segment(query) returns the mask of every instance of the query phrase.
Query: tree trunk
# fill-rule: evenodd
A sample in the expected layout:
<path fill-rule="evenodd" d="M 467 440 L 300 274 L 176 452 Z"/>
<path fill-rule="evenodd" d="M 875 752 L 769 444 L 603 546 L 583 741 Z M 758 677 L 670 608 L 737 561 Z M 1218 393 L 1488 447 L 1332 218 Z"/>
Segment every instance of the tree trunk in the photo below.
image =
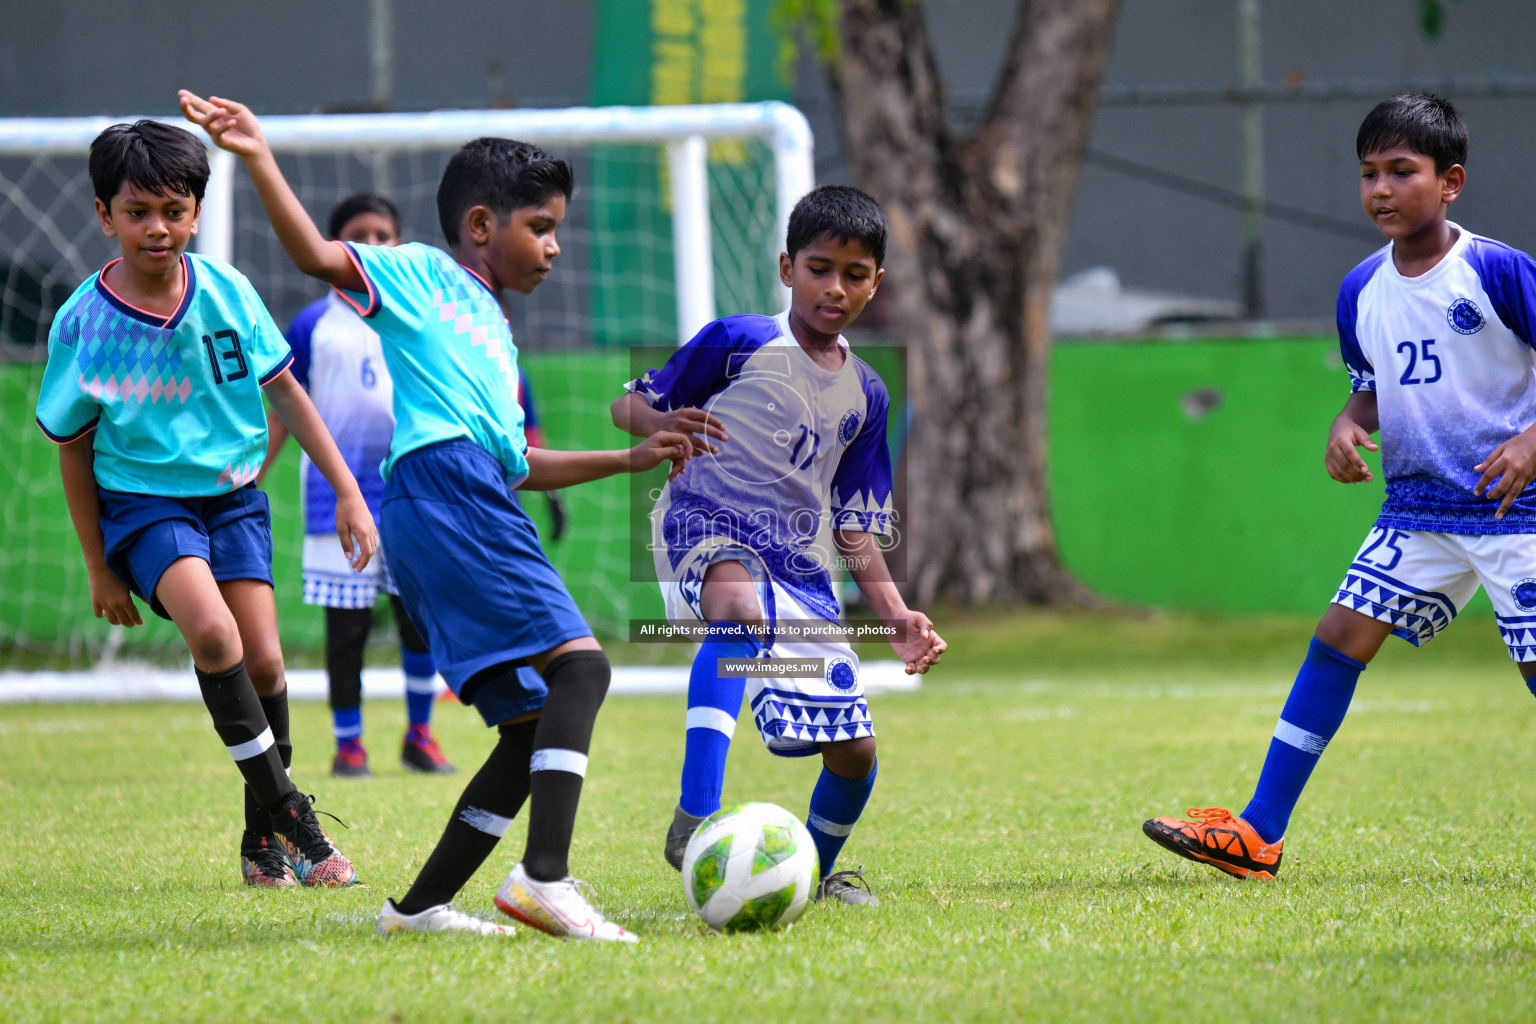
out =
<path fill-rule="evenodd" d="M 908 444 L 908 507 L 903 532 L 912 596 L 917 601 L 1086 603 L 1092 598 L 1060 563 L 1050 516 L 1046 425 L 1049 359 L 1049 301 L 1118 8 L 1118 0 L 1019 0 L 1004 64 L 982 122 L 969 138 L 956 138 L 950 127 L 921 4 L 912 0 L 840 0 L 840 61 L 829 69 L 852 173 L 858 184 L 883 204 L 892 227 L 886 267 L 898 338 L 909 350 L 908 393 L 914 416 Z"/>

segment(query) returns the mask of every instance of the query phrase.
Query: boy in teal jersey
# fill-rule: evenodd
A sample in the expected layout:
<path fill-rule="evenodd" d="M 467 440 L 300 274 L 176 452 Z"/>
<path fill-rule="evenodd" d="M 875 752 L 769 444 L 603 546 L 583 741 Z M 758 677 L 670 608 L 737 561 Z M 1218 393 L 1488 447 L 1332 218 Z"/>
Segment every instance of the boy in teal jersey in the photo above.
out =
<path fill-rule="evenodd" d="M 205 150 L 188 131 L 146 120 L 109 127 L 92 143 L 89 165 L 102 231 L 119 242 L 122 255 L 78 288 L 53 320 L 36 422 L 59 447 L 66 500 L 85 556 L 93 611 L 116 626 L 143 624 L 131 593 L 177 625 L 189 647 L 207 710 L 247 784 L 241 873 L 250 886 L 348 885 L 357 877 L 354 867 L 331 843 L 286 773 L 291 757 L 284 671 L 272 589 L 270 516 L 266 497 L 252 485 L 268 442 L 262 392 L 339 494 L 336 533 L 360 570 L 375 548 L 377 532 L 357 485 L 311 403 L 288 372 L 292 353 L 248 281 L 228 264 L 187 253 L 209 172 Z"/>
<path fill-rule="evenodd" d="M 449 903 L 493 849 L 525 801 L 530 803 L 527 846 L 495 897 L 498 908 L 521 923 L 567 938 L 630 942 L 637 939 L 590 904 L 569 872 L 568 856 L 595 718 L 610 682 L 608 661 L 541 548 L 533 525 L 511 494 L 512 489 L 549 490 L 671 462 L 674 478 L 693 451 L 687 436 L 659 431 L 633 449 L 604 452 L 560 452 L 526 446 L 515 346 L 498 297 L 504 288 L 530 294 L 544 280 L 560 250 L 555 237 L 574 187 L 569 166 L 526 143 L 486 137 L 467 143 L 449 160 L 437 193 L 439 220 L 452 252 L 420 244 L 385 247 L 326 242 L 284 180 L 253 114 L 238 103 L 181 92 L 183 111 L 222 147 L 242 157 L 280 241 L 299 269 L 332 285 L 377 331 L 394 385 L 395 432 L 383 467 L 382 533 L 402 600 L 413 621 L 424 629 L 439 670 L 455 693 L 501 733 L 497 744 L 460 799 L 441 839 L 403 900 L 386 900 L 378 919 L 379 932 L 453 930 L 502 935 L 506 927 L 466 916 Z"/>

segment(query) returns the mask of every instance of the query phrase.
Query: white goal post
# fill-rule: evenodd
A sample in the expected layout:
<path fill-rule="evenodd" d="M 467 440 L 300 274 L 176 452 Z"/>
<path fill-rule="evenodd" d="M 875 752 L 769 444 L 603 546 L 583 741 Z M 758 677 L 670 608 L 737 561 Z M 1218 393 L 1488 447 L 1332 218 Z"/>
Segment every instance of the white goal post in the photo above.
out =
<path fill-rule="evenodd" d="M 479 136 L 511 137 L 545 146 L 609 144 L 662 146 L 666 149 L 672 211 L 678 339 L 680 344 L 716 316 L 709 205 L 708 142 L 730 139 L 760 139 L 770 146 L 773 158 L 776 227 L 767 256 L 773 259 L 781 249 L 792 205 L 814 186 L 813 137 L 805 117 L 791 105 L 773 101 L 747 104 L 496 110 L 464 110 L 409 113 L 282 115 L 262 118 L 263 132 L 275 153 L 300 154 L 347 150 L 383 153 L 450 149 Z M 0 157 L 85 156 L 92 139 L 107 126 L 135 119 L 126 117 L 0 118 Z M 210 149 L 211 172 L 195 248 L 201 253 L 231 261 L 234 253 L 235 158 L 224 150 Z M 155 118 L 189 128 L 181 118 Z"/>

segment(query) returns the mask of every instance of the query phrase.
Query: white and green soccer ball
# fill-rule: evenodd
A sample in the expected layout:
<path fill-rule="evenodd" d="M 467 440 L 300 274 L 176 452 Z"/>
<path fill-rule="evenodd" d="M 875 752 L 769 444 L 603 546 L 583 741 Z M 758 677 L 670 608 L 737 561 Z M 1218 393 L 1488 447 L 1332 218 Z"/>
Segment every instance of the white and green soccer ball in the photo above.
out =
<path fill-rule="evenodd" d="M 718 931 L 768 930 L 787 927 L 798 919 L 812 898 L 819 873 L 819 859 L 812 838 L 803 824 L 792 813 L 770 803 L 748 803 L 722 809 L 701 822 L 687 846 L 681 866 L 685 893 L 691 907 L 706 924 Z"/>

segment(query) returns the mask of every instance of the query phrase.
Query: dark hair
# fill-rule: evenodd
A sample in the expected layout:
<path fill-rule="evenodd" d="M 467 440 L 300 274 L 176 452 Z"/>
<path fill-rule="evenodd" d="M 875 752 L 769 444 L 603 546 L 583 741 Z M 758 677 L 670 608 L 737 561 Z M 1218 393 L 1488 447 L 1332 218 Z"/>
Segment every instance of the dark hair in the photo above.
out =
<path fill-rule="evenodd" d="M 888 222 L 878 203 L 861 190 L 848 186 L 826 185 L 815 189 L 800 199 L 791 212 L 787 229 L 786 250 L 792 261 L 798 252 L 814 242 L 826 238 L 837 238 L 840 242 L 858 241 L 873 255 L 877 267 L 883 264 L 887 244 Z"/>
<path fill-rule="evenodd" d="M 573 172 L 565 161 L 552 158 L 536 145 L 503 138 L 483 137 L 466 144 L 456 152 L 445 167 L 437 192 L 438 213 L 443 234 L 450 245 L 457 244 L 460 222 L 467 210 L 477 205 L 487 206 L 501 219 L 508 218 L 515 209 L 541 205 L 558 193 L 570 200 L 574 186 Z"/>
<path fill-rule="evenodd" d="M 1467 128 L 1449 99 L 1427 92 L 1399 94 L 1376 105 L 1361 124 L 1357 137 L 1357 157 L 1363 160 L 1368 155 L 1401 146 L 1434 159 L 1437 174 L 1442 174 L 1453 165 L 1465 164 L 1468 141 Z"/>
<path fill-rule="evenodd" d="M 349 196 L 338 203 L 331 211 L 328 223 L 328 238 L 338 239 L 346 224 L 362 213 L 374 213 L 389 218 L 394 225 L 396 235 L 400 230 L 400 219 L 398 210 L 394 203 L 385 197 L 377 194 L 364 192 Z"/>
<path fill-rule="evenodd" d="M 95 196 L 110 208 L 111 200 L 125 184 L 163 196 L 172 193 L 202 201 L 210 171 L 205 147 L 191 132 L 145 118 L 130 124 L 112 125 L 101 132 L 90 145 L 88 165 Z"/>

